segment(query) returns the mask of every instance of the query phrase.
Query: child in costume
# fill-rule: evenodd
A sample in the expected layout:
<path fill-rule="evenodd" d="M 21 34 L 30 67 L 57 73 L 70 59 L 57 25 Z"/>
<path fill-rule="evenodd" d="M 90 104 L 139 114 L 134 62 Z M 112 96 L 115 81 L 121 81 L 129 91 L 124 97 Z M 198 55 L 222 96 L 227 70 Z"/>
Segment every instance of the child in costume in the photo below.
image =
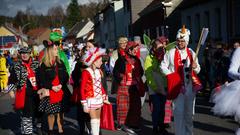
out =
<path fill-rule="evenodd" d="M 217 88 L 215 88 L 214 93 L 211 99 L 215 104 L 213 108 L 212 109 L 214 113 L 214 114 L 226 116 L 234 116 L 236 121 L 239 122 L 240 122 L 240 97 L 240 75 L 239 71 L 240 63 L 239 56 L 240 58 L 240 48 L 237 48 L 234 52 L 232 57 L 230 67 L 228 71 L 228 73 L 229 77 L 230 77 L 236 81 L 230 82 L 232 83 L 227 83 Z M 239 128 L 236 133 L 236 135 L 239 135 L 240 133 L 240 128 Z"/>
<path fill-rule="evenodd" d="M 103 87 L 101 79 L 102 79 L 102 71 L 100 70 L 102 63 L 102 57 L 105 53 L 105 49 L 97 48 L 94 47 L 89 50 L 83 55 L 82 60 L 84 64 L 88 67 L 82 71 L 80 90 L 81 94 L 81 104 L 82 102 L 84 112 L 89 113 L 91 119 L 90 122 L 91 127 L 92 135 L 99 135 L 100 125 L 100 118 L 101 108 L 103 105 L 103 103 L 110 104 L 110 103 Z"/>

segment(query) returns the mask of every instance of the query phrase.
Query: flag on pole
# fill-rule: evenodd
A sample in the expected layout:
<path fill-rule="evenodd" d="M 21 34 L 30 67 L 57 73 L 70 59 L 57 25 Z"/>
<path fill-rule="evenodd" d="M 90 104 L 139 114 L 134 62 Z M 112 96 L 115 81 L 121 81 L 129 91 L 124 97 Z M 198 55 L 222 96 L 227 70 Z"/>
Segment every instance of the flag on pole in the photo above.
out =
<path fill-rule="evenodd" d="M 202 45 L 204 45 L 205 42 L 208 34 L 209 32 L 208 28 L 203 28 L 202 33 L 202 38 L 199 40 L 201 40 L 200 43 Z"/>
<path fill-rule="evenodd" d="M 168 51 L 172 49 L 173 47 L 174 49 L 176 45 L 176 41 L 175 41 L 173 42 L 172 42 L 168 44 L 167 45 L 165 49 L 167 50 L 165 51 Z"/>
<path fill-rule="evenodd" d="M 147 36 L 144 32 L 143 36 L 144 44 L 148 46 L 151 44 L 151 40 L 149 36 Z"/>
<path fill-rule="evenodd" d="M 196 53 L 194 59 L 195 62 L 198 55 L 201 45 L 204 45 L 205 42 L 209 31 L 208 28 L 203 28 L 201 32 L 201 33 L 198 44 L 197 45 Z"/>

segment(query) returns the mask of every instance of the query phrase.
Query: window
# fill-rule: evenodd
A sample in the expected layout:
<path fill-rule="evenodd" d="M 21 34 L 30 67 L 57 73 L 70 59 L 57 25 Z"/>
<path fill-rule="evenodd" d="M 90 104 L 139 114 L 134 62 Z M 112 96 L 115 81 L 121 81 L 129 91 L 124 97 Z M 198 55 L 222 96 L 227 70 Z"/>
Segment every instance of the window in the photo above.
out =
<path fill-rule="evenodd" d="M 240 5 L 240 1 L 236 0 L 235 1 L 235 8 L 234 12 L 235 16 L 234 14 L 235 19 L 234 17 L 235 21 L 234 24 L 235 22 L 234 26 L 235 24 L 235 33 L 236 31 L 235 36 L 240 36 L 240 11 L 239 13 Z"/>
<path fill-rule="evenodd" d="M 204 27 L 209 28 L 210 24 L 210 22 L 209 11 L 205 11 L 204 14 Z"/>
<path fill-rule="evenodd" d="M 196 37 L 197 35 L 196 39 L 196 42 L 199 42 L 197 41 L 199 38 L 201 33 L 200 20 L 200 14 L 196 14 L 195 17 L 195 25 L 196 31 L 195 29 L 196 32 Z"/>
<path fill-rule="evenodd" d="M 191 20 L 191 16 L 187 16 L 187 22 L 186 23 L 187 28 L 190 30 L 190 33 L 193 30 L 191 29 L 192 28 L 192 20 Z M 190 40 L 189 43 L 192 43 L 192 38 L 190 38 Z M 191 37 L 191 36 L 190 36 Z"/>
<path fill-rule="evenodd" d="M 159 27 L 156 27 L 157 38 L 158 37 L 160 36 Z"/>
<path fill-rule="evenodd" d="M 215 11 L 215 22 L 216 20 L 215 25 L 215 29 L 216 31 L 215 30 L 216 34 L 216 39 L 217 37 L 220 41 L 221 35 L 221 12 L 220 8 L 216 8 Z"/>

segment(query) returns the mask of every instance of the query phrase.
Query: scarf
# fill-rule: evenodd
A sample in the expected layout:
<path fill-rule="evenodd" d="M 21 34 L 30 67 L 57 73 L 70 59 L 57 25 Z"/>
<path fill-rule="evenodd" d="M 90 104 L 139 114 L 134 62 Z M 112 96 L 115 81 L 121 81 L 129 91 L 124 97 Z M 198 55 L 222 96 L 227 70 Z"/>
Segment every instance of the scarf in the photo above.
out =
<path fill-rule="evenodd" d="M 181 78 L 182 82 L 181 83 L 183 87 L 184 85 L 184 62 L 182 61 L 186 61 L 188 57 L 190 60 L 190 67 L 192 67 L 193 59 L 192 55 L 189 49 L 189 48 L 186 49 L 187 53 L 187 58 L 182 60 L 178 49 L 175 50 L 174 64 L 175 72 L 178 73 Z M 201 84 L 200 80 L 196 74 L 191 68 L 188 72 L 189 74 L 188 73 L 189 78 L 191 75 L 192 79 L 193 90 L 197 92 L 198 91 L 202 88 L 202 84 Z M 183 93 L 185 92 L 183 91 L 182 91 Z"/>
<path fill-rule="evenodd" d="M 153 50 L 152 48 L 152 52 L 153 56 L 155 56 L 160 63 L 162 60 L 163 60 L 165 52 L 165 49 L 162 47 L 156 50 Z"/>
<path fill-rule="evenodd" d="M 119 47 L 119 51 L 118 51 L 121 56 L 125 56 L 126 54 L 125 50 L 120 48 Z"/>
<path fill-rule="evenodd" d="M 25 81 L 23 85 L 20 89 L 16 91 L 15 105 L 15 109 L 20 109 L 24 108 L 25 100 L 26 92 L 26 88 L 27 84 L 26 86 L 27 81 Z M 22 62 L 22 64 L 27 70 L 27 78 L 30 82 L 34 91 L 38 90 L 38 87 L 37 86 L 35 74 L 31 67 L 32 61 L 30 58 L 29 62 L 25 63 L 27 62 Z"/>
<path fill-rule="evenodd" d="M 126 63 L 126 68 L 125 72 L 126 78 L 126 85 L 129 85 L 127 86 L 132 85 L 133 81 L 133 71 L 135 62 L 134 59 L 130 58 L 130 56 L 128 55 L 126 55 L 125 58 L 127 62 Z"/>

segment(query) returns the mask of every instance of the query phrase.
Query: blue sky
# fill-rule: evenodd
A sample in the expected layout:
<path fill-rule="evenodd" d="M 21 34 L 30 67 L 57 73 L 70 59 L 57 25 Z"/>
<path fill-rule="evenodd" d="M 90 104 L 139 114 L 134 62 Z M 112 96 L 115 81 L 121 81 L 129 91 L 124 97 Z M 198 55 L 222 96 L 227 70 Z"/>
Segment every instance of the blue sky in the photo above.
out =
<path fill-rule="evenodd" d="M 15 16 L 18 10 L 26 11 L 26 8 L 29 7 L 30 7 L 39 14 L 46 14 L 49 8 L 54 6 L 61 5 L 65 10 L 67 7 L 67 6 L 71 0 L 0 0 L 0 15 L 11 16 L 11 17 Z M 90 1 L 91 1 L 95 2 L 100 0 L 78 0 L 78 3 L 81 4 L 85 4 L 89 2 Z"/>

